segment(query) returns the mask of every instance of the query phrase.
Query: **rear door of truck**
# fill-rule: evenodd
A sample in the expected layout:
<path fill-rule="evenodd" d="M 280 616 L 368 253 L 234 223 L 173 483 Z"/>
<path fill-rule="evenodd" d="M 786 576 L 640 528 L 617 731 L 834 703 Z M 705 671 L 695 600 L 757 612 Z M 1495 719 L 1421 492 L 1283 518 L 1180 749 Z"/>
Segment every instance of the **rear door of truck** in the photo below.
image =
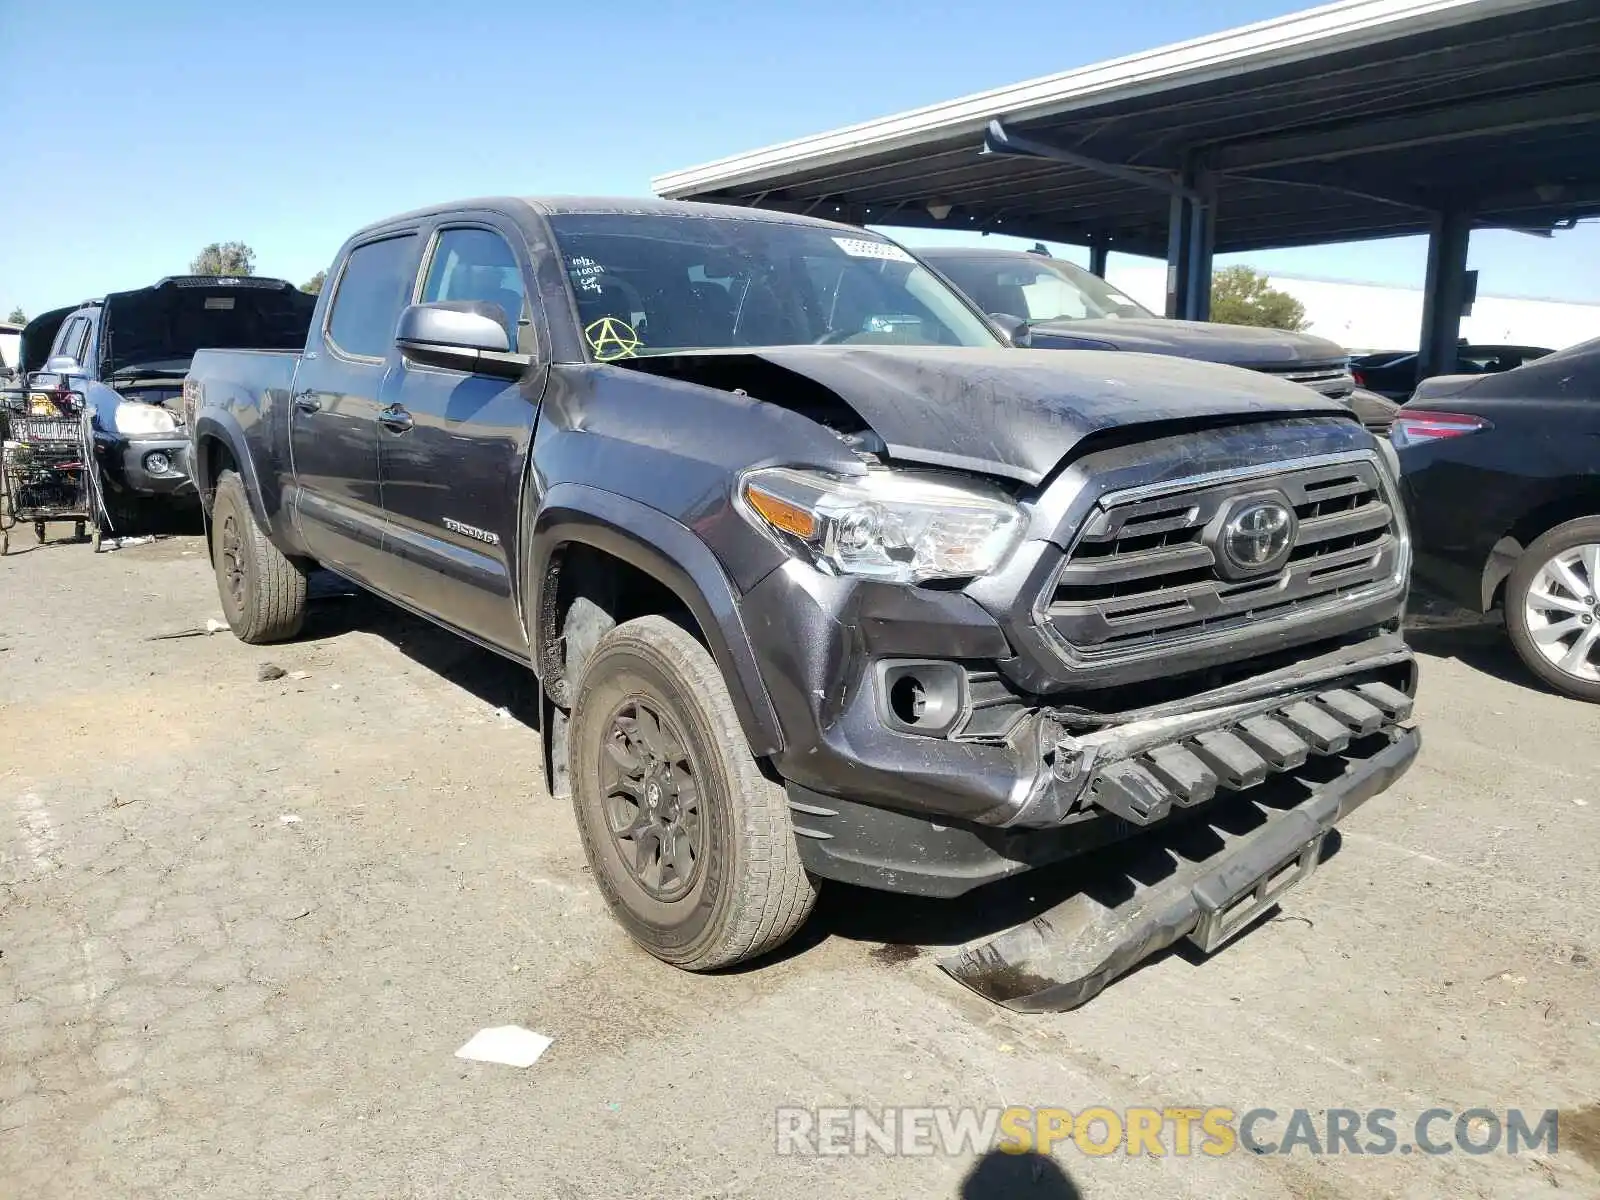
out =
<path fill-rule="evenodd" d="M 290 416 L 290 444 L 296 488 L 295 514 L 302 541 L 321 564 L 384 591 L 384 519 L 379 480 L 379 420 L 385 379 L 399 360 L 393 337 L 400 312 L 409 301 L 424 241 L 416 225 L 377 232 L 351 248 L 329 281 L 330 299 L 309 336 L 296 381 Z"/>
<path fill-rule="evenodd" d="M 388 522 L 380 589 L 481 639 L 520 654 L 528 650 L 513 582 L 523 479 L 549 355 L 540 349 L 542 323 L 525 236 L 508 220 L 491 212 L 465 212 L 440 218 L 429 232 L 416 302 L 483 301 L 499 307 L 512 350 L 533 356 L 533 364 L 519 379 L 411 359 L 402 354 L 386 379 L 378 440 L 383 505 Z"/>

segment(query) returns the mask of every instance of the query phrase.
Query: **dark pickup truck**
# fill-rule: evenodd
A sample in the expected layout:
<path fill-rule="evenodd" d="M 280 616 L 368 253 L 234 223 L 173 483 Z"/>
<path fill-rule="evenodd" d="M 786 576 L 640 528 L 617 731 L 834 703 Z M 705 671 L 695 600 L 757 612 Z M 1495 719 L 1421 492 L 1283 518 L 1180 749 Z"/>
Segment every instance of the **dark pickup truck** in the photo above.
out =
<path fill-rule="evenodd" d="M 690 970 L 729 965 L 773 949 L 800 927 L 823 879 L 942 897 L 1137 835 L 1179 847 L 1119 900 L 1083 896 L 946 964 L 976 990 L 1020 1009 L 1077 1004 L 1145 955 L 1184 936 L 1214 948 L 1317 865 L 1327 829 L 1406 770 L 1419 743 L 1408 724 L 1416 668 L 1400 634 L 1410 549 L 1390 458 L 1344 407 L 1298 385 L 1174 357 L 1012 350 L 991 321 L 897 244 L 860 229 L 758 211 L 652 201 L 491 199 L 419 211 L 363 229 L 338 252 L 302 354 L 201 350 L 184 385 L 199 487 L 212 512 L 213 560 L 228 623 L 247 642 L 291 637 L 301 626 L 308 570 L 317 563 L 532 669 L 540 679 L 549 791 L 571 798 L 594 876 L 620 923 L 652 954 Z"/>

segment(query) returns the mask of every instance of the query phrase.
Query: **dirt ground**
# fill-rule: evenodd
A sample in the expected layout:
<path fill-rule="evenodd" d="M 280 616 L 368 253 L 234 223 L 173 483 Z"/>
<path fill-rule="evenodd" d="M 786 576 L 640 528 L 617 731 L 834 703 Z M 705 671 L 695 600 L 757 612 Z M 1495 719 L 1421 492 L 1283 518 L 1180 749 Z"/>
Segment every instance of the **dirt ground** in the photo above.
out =
<path fill-rule="evenodd" d="M 543 794 L 531 677 L 377 601 L 322 588 L 303 639 L 265 650 L 224 634 L 152 641 L 220 615 L 201 538 L 185 535 L 93 556 L 86 545 L 15 543 L 0 567 L 0 1189 L 5 1197 L 838 1197 L 1571 1197 L 1600 1195 L 1600 931 L 1593 892 L 1600 877 L 1600 711 L 1537 690 L 1490 629 L 1422 631 L 1424 752 L 1410 776 L 1347 821 L 1338 852 L 1273 918 L 1210 959 L 1169 952 L 1074 1013 L 1025 1018 L 988 1005 L 940 974 L 932 950 L 996 930 L 1072 883 L 1059 874 L 941 904 L 833 887 L 800 939 L 774 963 L 709 978 L 678 973 L 637 952 L 608 918 L 588 877 L 570 811 Z M 955 1156 L 780 1157 L 773 1126 L 780 1105 L 1273 1107 L 1566 1111 L 1555 1154 L 1087 1156 L 1068 1143 L 1047 1163 Z M 452 1055 L 479 1028 L 518 1023 L 556 1039 L 529 1070 L 460 1061 Z M 260 683 L 265 662 L 290 674 Z"/>

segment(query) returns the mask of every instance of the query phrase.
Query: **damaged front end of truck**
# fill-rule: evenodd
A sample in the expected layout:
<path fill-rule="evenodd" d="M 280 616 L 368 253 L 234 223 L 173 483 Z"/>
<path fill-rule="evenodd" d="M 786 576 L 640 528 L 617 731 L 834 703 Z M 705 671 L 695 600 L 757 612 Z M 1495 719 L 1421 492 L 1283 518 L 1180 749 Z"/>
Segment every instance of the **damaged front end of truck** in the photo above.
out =
<path fill-rule="evenodd" d="M 1022 1010 L 1073 1008 L 1152 953 L 1186 937 L 1208 952 L 1238 934 L 1318 866 L 1335 823 L 1405 773 L 1420 746 L 1410 720 L 1416 666 L 1401 634 L 1411 547 L 1390 458 L 1362 427 L 1312 393 L 1237 371 L 1151 358 L 1078 356 L 1068 379 L 1060 355 L 800 347 L 664 356 L 627 367 L 775 404 L 828 426 L 848 445 L 860 472 L 954 481 L 978 493 L 1010 496 L 1026 527 L 1006 553 L 970 579 L 920 587 L 853 576 L 800 556 L 762 578 L 743 597 L 742 616 L 784 739 L 772 762 L 785 784 L 801 858 L 812 875 L 900 893 L 948 898 L 1046 864 L 1077 860 L 1086 886 L 1057 906 L 942 963 L 951 975 L 993 1001 Z M 851 479 L 779 470 L 800 483 L 746 523 L 810 521 L 808 481 Z M 858 485 L 824 482 L 837 496 Z M 741 477 L 774 479 L 766 466 Z"/>

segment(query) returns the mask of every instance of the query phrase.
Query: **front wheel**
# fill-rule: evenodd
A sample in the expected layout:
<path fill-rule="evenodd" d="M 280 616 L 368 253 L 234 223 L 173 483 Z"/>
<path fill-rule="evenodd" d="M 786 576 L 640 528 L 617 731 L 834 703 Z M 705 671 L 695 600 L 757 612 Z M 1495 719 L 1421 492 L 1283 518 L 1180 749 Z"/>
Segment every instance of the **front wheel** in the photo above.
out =
<path fill-rule="evenodd" d="M 731 965 L 769 952 L 792 936 L 812 910 L 816 892 L 798 857 L 782 785 L 767 779 L 752 756 L 721 673 L 707 650 L 686 630 L 661 616 L 647 616 L 618 625 L 600 639 L 584 668 L 569 741 L 575 813 L 591 870 L 611 911 L 633 938 L 652 954 L 684 969 L 700 971 Z"/>
<path fill-rule="evenodd" d="M 1547 532 L 1528 547 L 1508 581 L 1505 602 L 1506 625 L 1514 647 L 1526 666 L 1548 684 L 1569 696 L 1600 703 L 1600 516 L 1569 521 Z"/>

